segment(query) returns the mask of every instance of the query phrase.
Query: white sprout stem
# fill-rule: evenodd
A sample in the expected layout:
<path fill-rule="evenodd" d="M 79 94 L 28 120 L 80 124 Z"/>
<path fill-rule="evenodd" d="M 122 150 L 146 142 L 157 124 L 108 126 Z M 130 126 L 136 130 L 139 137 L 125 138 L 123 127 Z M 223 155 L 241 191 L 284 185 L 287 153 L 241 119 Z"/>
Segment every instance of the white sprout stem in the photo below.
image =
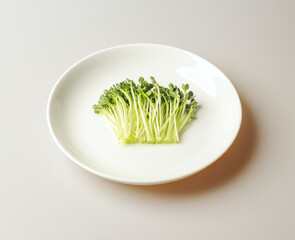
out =
<path fill-rule="evenodd" d="M 142 118 L 143 123 L 146 131 L 148 140 L 152 139 L 151 138 L 148 127 L 146 121 L 146 119 L 141 106 L 141 101 L 140 103 L 141 99 L 141 95 L 142 94 L 138 95 L 138 103 Z"/>

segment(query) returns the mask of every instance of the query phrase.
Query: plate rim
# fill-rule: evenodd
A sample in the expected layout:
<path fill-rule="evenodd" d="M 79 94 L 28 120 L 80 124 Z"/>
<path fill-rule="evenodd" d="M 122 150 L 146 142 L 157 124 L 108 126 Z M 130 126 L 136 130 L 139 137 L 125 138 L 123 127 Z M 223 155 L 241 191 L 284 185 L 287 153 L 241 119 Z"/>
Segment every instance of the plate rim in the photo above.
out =
<path fill-rule="evenodd" d="M 238 93 L 235 87 L 227 76 L 217 67 L 212 63 L 204 58 L 194 53 L 181 48 L 176 47 L 168 45 L 153 43 L 132 43 L 128 44 L 124 44 L 106 48 L 95 52 L 88 55 L 82 58 L 69 67 L 58 79 L 53 86 L 50 92 L 47 103 L 46 112 L 46 118 L 49 131 L 55 142 L 61 151 L 71 160 L 79 166 L 84 169 L 96 175 L 101 177 L 115 182 L 133 185 L 154 185 L 163 184 L 180 180 L 186 178 L 195 174 L 203 170 L 215 162 L 223 155 L 226 153 L 236 139 L 240 130 L 242 121 L 243 114 L 241 101 Z M 166 47 L 171 48 L 175 50 L 179 50 L 190 54 L 194 54 L 204 61 L 209 63 L 212 65 L 222 73 L 230 84 L 235 92 L 237 97 L 237 103 L 239 107 L 240 113 L 238 126 L 235 131 L 233 135 L 231 140 L 220 154 L 217 155 L 214 159 L 204 166 L 186 174 L 179 176 L 167 179 L 161 180 L 136 180 L 128 180 L 106 174 L 95 170 L 85 165 L 65 150 L 64 148 L 57 138 L 54 132 L 50 118 L 52 117 L 50 112 L 52 100 L 56 89 L 61 83 L 66 75 L 79 64 L 92 57 L 101 53 L 119 48 L 131 47 L 129 46 L 153 46 Z"/>

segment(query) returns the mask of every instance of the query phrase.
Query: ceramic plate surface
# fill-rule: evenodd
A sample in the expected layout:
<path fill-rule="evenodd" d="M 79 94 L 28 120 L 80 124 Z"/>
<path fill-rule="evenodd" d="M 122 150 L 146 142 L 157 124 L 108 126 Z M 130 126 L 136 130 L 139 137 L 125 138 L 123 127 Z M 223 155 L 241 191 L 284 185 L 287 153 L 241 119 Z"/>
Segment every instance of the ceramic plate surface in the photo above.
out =
<path fill-rule="evenodd" d="M 238 94 L 229 79 L 218 69 L 213 65 L 199 56 L 178 48 L 154 44 L 131 44 L 111 48 L 97 52 L 81 60 L 65 72 L 55 85 L 49 97 L 47 112 L 47 118 L 50 131 L 59 148 L 72 160 L 83 168 L 104 178 L 123 183 L 144 185 L 164 183 L 180 179 L 193 174 L 208 166 L 220 157 L 230 146 L 236 137 L 240 127 L 242 115 L 241 106 Z M 115 136 L 108 122 L 103 116 L 94 114 L 91 106 L 96 103 L 103 91 L 115 83 L 122 81 L 127 78 L 136 80 L 141 76 L 148 78 L 153 75 L 159 84 L 166 86 L 171 82 L 180 87 L 182 83 L 188 83 L 195 94 L 200 107 L 195 119 L 182 135 L 180 144 L 117 144 Z"/>

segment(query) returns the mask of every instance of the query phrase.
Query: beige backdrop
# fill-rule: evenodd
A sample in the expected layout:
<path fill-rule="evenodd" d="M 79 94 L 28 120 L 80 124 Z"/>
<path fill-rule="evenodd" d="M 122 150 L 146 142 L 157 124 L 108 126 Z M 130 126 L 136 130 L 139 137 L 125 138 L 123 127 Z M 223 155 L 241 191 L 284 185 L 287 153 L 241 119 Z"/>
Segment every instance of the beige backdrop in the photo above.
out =
<path fill-rule="evenodd" d="M 0 240 L 99 239 L 206 239 L 233 240 L 266 239 L 270 240 L 285 239 L 295 239 L 294 221 L 295 209 L 295 177 L 294 114 L 295 66 L 295 2 L 291 0 L 275 1 L 260 0 L 170 1 L 155 0 L 143 1 L 113 1 L 107 0 L 77 1 L 2 1 L 0 3 Z M 63 155 L 50 136 L 46 123 L 46 104 L 50 90 L 61 74 L 76 61 L 92 52 L 116 45 L 139 42 L 146 42 L 166 44 L 186 49 L 206 58 L 222 70 L 231 80 L 241 96 L 244 116 L 240 134 L 228 152 L 209 168 L 185 180 L 164 185 L 140 187 L 118 184 L 97 177 L 78 167 Z"/>

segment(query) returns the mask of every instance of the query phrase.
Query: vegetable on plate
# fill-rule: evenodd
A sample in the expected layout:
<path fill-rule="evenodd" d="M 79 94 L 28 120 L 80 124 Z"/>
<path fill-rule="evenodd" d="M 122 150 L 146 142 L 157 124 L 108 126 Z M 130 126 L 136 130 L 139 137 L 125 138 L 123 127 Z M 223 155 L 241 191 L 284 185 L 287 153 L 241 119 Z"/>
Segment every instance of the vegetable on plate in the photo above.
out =
<path fill-rule="evenodd" d="M 109 120 L 118 140 L 119 143 L 175 143 L 179 142 L 181 133 L 184 131 L 194 117 L 198 108 L 198 105 L 193 92 L 188 90 L 190 85 L 182 83 L 182 90 L 170 82 L 169 87 L 160 86 L 153 77 L 150 77 L 151 83 L 140 77 L 137 84 L 132 80 L 128 79 L 114 85 L 109 89 L 104 91 L 97 104 L 93 104 L 94 113 L 103 115 Z"/>

